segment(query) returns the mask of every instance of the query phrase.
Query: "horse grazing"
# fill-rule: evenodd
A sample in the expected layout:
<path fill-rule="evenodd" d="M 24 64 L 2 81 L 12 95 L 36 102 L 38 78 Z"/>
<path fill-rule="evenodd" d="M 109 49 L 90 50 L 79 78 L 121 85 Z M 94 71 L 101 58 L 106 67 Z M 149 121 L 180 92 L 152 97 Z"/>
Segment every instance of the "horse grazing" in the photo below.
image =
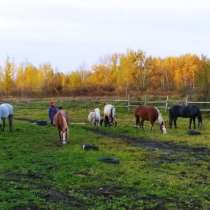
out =
<path fill-rule="evenodd" d="M 196 123 L 195 121 L 197 117 L 198 123 L 198 127 L 199 129 L 202 125 L 202 117 L 200 109 L 197 106 L 193 105 L 173 105 L 169 110 L 169 124 L 170 128 L 172 128 L 174 122 L 174 127 L 177 128 L 177 124 L 176 122 L 178 117 L 189 118 L 190 118 L 189 123 L 189 129 L 191 129 L 191 126 L 193 120 L 194 130 L 196 127 Z"/>
<path fill-rule="evenodd" d="M 13 118 L 14 110 L 12 105 L 7 103 L 4 103 L 0 105 L 0 126 L 2 127 L 2 131 L 6 130 L 5 129 L 6 122 L 6 118 L 8 119 L 9 125 L 9 130 L 12 131 L 13 123 Z"/>
<path fill-rule="evenodd" d="M 93 112 L 90 112 L 88 116 L 88 120 L 91 124 L 95 126 L 99 126 L 101 121 L 100 109 L 99 108 L 95 108 Z"/>
<path fill-rule="evenodd" d="M 108 126 L 114 125 L 116 128 L 117 124 L 116 115 L 116 110 L 114 106 L 110 104 L 106 104 L 104 107 L 104 119 L 103 117 L 104 124 L 105 126 L 110 125 Z"/>
<path fill-rule="evenodd" d="M 53 120 L 53 125 L 54 123 L 55 127 L 57 127 L 59 134 L 59 136 L 61 144 L 66 144 L 68 140 L 68 136 L 69 130 L 68 126 L 69 124 L 69 119 L 67 113 L 65 113 L 62 109 L 56 113 Z"/>
<path fill-rule="evenodd" d="M 156 120 L 160 125 L 160 129 L 163 134 L 165 134 L 167 133 L 164 121 L 160 112 L 158 108 L 157 107 L 149 106 L 140 106 L 135 110 L 136 126 L 138 126 L 139 125 L 142 129 L 144 125 L 144 121 L 149 121 L 151 124 L 151 131 L 153 127 L 153 126 Z"/>

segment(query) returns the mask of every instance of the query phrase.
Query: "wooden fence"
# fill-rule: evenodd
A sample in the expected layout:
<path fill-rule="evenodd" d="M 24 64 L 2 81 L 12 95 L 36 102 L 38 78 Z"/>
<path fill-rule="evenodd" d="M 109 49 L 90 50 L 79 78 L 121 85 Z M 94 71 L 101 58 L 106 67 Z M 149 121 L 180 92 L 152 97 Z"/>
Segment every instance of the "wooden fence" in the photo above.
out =
<path fill-rule="evenodd" d="M 183 99 L 179 100 L 175 100 L 171 99 L 171 101 L 168 96 L 165 99 L 161 100 L 147 100 L 149 99 L 145 96 L 143 100 L 138 100 L 140 101 L 134 100 L 132 100 L 129 95 L 128 98 L 123 100 L 114 100 L 111 102 L 116 103 L 116 107 L 120 107 L 127 108 L 128 111 L 140 105 L 153 105 L 165 110 L 166 112 L 172 105 L 179 104 L 183 104 L 187 105 L 190 104 L 194 104 L 198 106 L 202 112 L 210 112 L 210 102 L 198 101 L 190 101 L 187 97 Z M 120 104 L 121 103 L 123 104 Z"/>

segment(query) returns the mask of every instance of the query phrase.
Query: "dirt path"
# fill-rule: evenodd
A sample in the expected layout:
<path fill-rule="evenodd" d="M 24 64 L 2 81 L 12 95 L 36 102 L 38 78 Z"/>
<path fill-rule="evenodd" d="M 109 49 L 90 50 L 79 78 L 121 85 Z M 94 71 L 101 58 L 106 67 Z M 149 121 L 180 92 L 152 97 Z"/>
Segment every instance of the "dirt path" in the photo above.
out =
<path fill-rule="evenodd" d="M 86 206 L 85 202 L 69 192 L 61 191 L 48 183 L 47 185 L 44 180 L 44 175 L 39 173 L 40 172 L 30 172 L 30 171 L 25 173 L 14 171 L 9 171 L 4 174 L 0 174 L 0 181 L 3 183 L 14 183 L 17 189 L 21 189 L 20 190 L 29 188 L 29 190 L 34 189 L 32 190 L 36 191 L 37 196 L 44 200 L 46 204 L 55 203 L 62 203 L 65 207 L 69 206 L 74 209 L 83 209 L 81 210 L 87 209 Z M 31 209 L 40 209 L 32 203 L 29 203 L 30 206 L 25 206 L 25 205 L 15 208 L 16 210 Z M 33 206 L 30 205 L 33 204 Z"/>
<path fill-rule="evenodd" d="M 210 149 L 206 147 L 203 146 L 199 147 L 192 147 L 188 145 L 184 144 L 177 144 L 173 142 L 165 142 L 157 139 L 155 140 L 147 138 L 141 137 L 134 137 L 124 134 L 113 133 L 105 131 L 95 128 L 87 127 L 83 127 L 84 130 L 90 131 L 98 135 L 104 136 L 120 140 L 133 145 L 145 148 L 155 150 L 153 149 L 158 149 L 167 152 L 171 153 L 169 154 L 180 152 L 184 152 L 191 153 L 196 156 L 199 156 L 199 160 L 201 155 L 209 156 L 210 158 Z"/>
<path fill-rule="evenodd" d="M 198 157 L 199 155 L 199 159 L 202 159 L 202 155 L 209 157 L 208 159 L 210 159 L 210 149 L 204 146 L 197 147 L 193 147 L 185 144 L 179 144 L 172 142 L 165 142 L 158 139 L 156 139 L 156 140 L 143 137 L 135 137 L 124 134 L 108 132 L 96 128 L 90 127 L 85 126 L 85 123 L 73 123 L 76 124 L 81 125 L 81 128 L 94 133 L 98 135 L 104 136 L 116 139 L 121 140 L 127 143 L 132 144 L 136 146 L 154 150 L 157 149 L 167 152 L 171 154 L 179 152 L 184 152 L 191 153 L 196 156 Z M 36 120 L 29 119 L 25 118 L 16 118 L 14 119 L 32 123 L 36 121 Z M 203 158 L 206 159 L 206 158 L 207 157 Z"/>

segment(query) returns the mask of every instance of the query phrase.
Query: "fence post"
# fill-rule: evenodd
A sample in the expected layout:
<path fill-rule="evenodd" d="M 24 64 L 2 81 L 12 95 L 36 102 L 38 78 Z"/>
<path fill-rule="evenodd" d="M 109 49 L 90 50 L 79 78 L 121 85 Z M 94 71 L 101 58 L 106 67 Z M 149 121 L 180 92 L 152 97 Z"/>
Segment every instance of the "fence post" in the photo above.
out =
<path fill-rule="evenodd" d="M 130 95 L 128 94 L 127 102 L 128 112 L 130 111 Z"/>
<path fill-rule="evenodd" d="M 186 96 L 185 101 L 185 105 L 188 105 L 188 96 Z"/>
<path fill-rule="evenodd" d="M 168 95 L 166 98 L 165 111 L 166 113 L 168 109 Z"/>
<path fill-rule="evenodd" d="M 147 103 L 147 96 L 144 96 L 144 105 L 148 104 Z"/>

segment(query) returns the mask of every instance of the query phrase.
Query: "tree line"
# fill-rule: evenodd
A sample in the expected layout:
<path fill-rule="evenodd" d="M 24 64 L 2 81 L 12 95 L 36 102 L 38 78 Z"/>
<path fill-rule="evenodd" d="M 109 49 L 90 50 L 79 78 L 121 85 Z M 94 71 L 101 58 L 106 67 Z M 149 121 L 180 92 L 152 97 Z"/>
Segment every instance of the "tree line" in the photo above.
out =
<path fill-rule="evenodd" d="M 207 99 L 210 95 L 210 61 L 207 57 L 190 54 L 162 58 L 158 57 L 146 56 L 145 52 L 141 51 L 128 50 L 125 54 L 114 54 L 106 57 L 98 64 L 94 65 L 88 69 L 81 69 L 66 73 L 57 71 L 49 64 L 43 64 L 38 67 L 30 63 L 22 65 L 18 65 L 11 61 L 11 59 L 7 58 L 4 65 L 0 67 L 0 94 L 3 96 L 72 96 L 87 95 L 103 95 L 152 94 L 171 95 L 169 94 L 190 95 L 195 94 L 201 98 Z"/>

